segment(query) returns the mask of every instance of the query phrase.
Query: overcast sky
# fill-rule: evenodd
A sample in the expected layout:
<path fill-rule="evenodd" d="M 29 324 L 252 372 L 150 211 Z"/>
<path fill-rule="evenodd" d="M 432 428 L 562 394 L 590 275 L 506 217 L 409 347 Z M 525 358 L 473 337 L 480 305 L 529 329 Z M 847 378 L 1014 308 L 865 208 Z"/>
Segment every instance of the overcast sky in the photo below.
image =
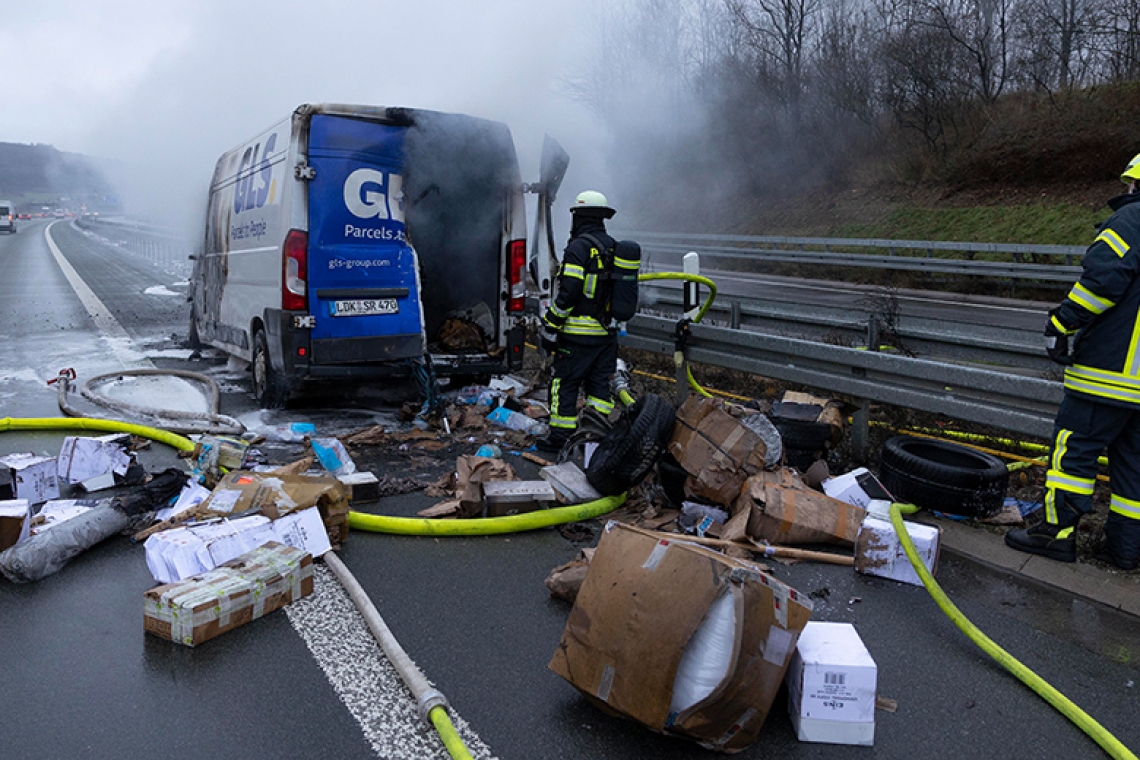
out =
<path fill-rule="evenodd" d="M 543 132 L 550 132 L 570 151 L 573 163 L 557 205 L 588 186 L 606 191 L 604 131 L 590 113 L 567 97 L 561 85 L 589 55 L 599 0 L 417 0 L 304 0 L 54 0 L 50 2 L 5 3 L 0 34 L 0 65 L 8 92 L 0 112 L 0 142 L 49 143 L 62 150 L 122 160 L 129 166 L 136 196 L 169 198 L 171 204 L 204 204 L 205 186 L 218 156 L 308 101 L 410 106 L 468 113 L 507 122 L 514 132 L 526 181 L 534 181 Z"/>

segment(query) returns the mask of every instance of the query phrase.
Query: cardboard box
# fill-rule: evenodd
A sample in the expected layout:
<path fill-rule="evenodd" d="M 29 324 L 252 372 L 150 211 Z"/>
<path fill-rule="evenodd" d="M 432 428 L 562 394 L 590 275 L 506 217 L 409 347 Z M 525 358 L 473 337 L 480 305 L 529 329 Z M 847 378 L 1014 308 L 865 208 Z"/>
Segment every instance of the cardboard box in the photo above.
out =
<path fill-rule="evenodd" d="M 484 516 L 489 517 L 507 516 L 549 508 L 557 505 L 557 497 L 551 485 L 545 480 L 537 481 L 495 481 L 482 483 L 484 511 Z"/>
<path fill-rule="evenodd" d="M 893 497 L 876 477 L 866 468 L 858 468 L 847 473 L 823 481 L 822 486 L 825 494 L 833 498 L 867 509 L 871 501 L 881 500 L 894 501 Z"/>
<path fill-rule="evenodd" d="M 132 460 L 127 450 L 130 438 L 125 434 L 111 434 L 100 437 L 65 437 L 57 461 L 57 476 L 61 481 L 71 484 L 77 484 L 107 475 L 125 477 Z"/>
<path fill-rule="evenodd" d="M 195 646 L 308 595 L 313 592 L 312 557 L 305 552 L 276 543 L 267 543 L 205 574 L 176 583 L 156 587 L 144 593 L 144 631 L 189 647 Z"/>
<path fill-rule="evenodd" d="M 871 746 L 874 739 L 874 716 L 877 686 L 877 666 L 852 624 L 810 621 L 802 632 L 786 676 L 789 713 L 800 741 Z"/>
<path fill-rule="evenodd" d="M 30 534 L 31 506 L 29 501 L 25 499 L 0 501 L 0 552 L 28 538 Z"/>
<path fill-rule="evenodd" d="M 850 546 L 854 543 L 865 514 L 863 509 L 810 489 L 792 467 L 773 471 L 765 471 L 748 479 L 741 495 L 733 506 L 733 517 L 726 529 L 726 538 L 732 538 L 737 527 L 746 519 L 746 532 L 750 537 L 778 544 L 832 543 Z"/>
<path fill-rule="evenodd" d="M 921 581 L 907 557 L 891 522 L 868 515 L 864 520 L 859 531 L 855 547 L 855 569 L 859 572 L 921 586 Z M 913 522 L 906 522 L 907 530 L 923 563 L 933 576 L 936 570 L 940 545 L 940 528 Z"/>
<path fill-rule="evenodd" d="M 723 401 L 702 397 L 694 394 L 678 409 L 673 435 L 667 450 L 691 477 L 685 484 L 691 495 L 724 505 L 731 505 L 739 497 L 746 478 L 763 470 L 767 451 L 765 444 L 759 436 L 726 411 Z"/>
<path fill-rule="evenodd" d="M 55 457 L 38 456 L 31 453 L 16 453 L 0 458 L 0 500 L 26 499 L 33 505 L 58 498 L 60 494 L 56 472 L 57 466 Z"/>
<path fill-rule="evenodd" d="M 566 504 L 579 504 L 599 499 L 603 497 L 587 480 L 584 472 L 572 460 L 562 463 L 544 467 L 539 470 L 539 474 L 542 479 L 550 483 L 560 501 Z"/>
<path fill-rule="evenodd" d="M 371 472 L 364 471 L 338 476 L 338 480 L 345 486 L 348 500 L 354 504 L 375 502 L 380 499 L 380 487 L 378 478 Z"/>
<path fill-rule="evenodd" d="M 331 545 L 336 546 L 346 540 L 349 530 L 347 520 L 349 508 L 344 485 L 332 477 L 314 477 L 302 475 L 279 475 L 240 470 L 236 470 L 226 474 L 214 488 L 210 496 L 198 506 L 199 514 L 206 516 L 228 517 L 254 510 L 274 520 L 293 511 L 317 505 Z"/>
<path fill-rule="evenodd" d="M 761 572 L 756 566 L 683 540 L 664 540 L 635 528 L 612 522 L 605 529 L 549 667 L 602 709 L 623 715 L 655 731 L 690 738 L 710 748 L 728 752 L 741 750 L 756 740 L 780 685 L 799 635 L 812 613 L 811 602 L 792 588 Z M 722 602 L 721 595 L 728 595 L 734 612 L 729 659 L 722 680 L 704 697 L 684 710 L 673 711 L 674 687 L 687 646 L 714 604 Z"/>

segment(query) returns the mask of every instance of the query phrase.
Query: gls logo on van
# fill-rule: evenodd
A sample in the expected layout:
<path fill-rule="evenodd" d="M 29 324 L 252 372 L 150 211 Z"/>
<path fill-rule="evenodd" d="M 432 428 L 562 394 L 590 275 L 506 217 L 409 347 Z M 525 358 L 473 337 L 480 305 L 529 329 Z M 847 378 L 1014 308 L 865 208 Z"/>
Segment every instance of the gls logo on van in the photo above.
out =
<path fill-rule="evenodd" d="M 272 168 L 269 162 L 269 158 L 275 148 L 277 137 L 276 133 L 269 135 L 262 152 L 260 143 L 245 150 L 240 162 L 234 198 L 234 214 L 240 214 L 245 211 L 263 207 L 267 201 L 272 203 L 275 195 L 275 181 L 272 177 Z"/>
<path fill-rule="evenodd" d="M 387 173 L 373 169 L 362 168 L 354 171 L 348 176 L 344 184 L 343 195 L 347 209 L 358 218 L 365 219 L 376 218 L 404 223 L 404 194 L 402 189 L 403 179 L 401 174 Z"/>

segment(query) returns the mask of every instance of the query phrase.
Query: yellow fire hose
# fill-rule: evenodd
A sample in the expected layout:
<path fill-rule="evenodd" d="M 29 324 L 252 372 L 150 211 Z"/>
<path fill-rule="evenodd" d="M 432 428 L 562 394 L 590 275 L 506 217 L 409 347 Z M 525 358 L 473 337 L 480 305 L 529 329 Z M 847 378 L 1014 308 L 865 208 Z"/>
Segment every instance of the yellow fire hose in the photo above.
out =
<path fill-rule="evenodd" d="M 157 441 L 182 451 L 193 451 L 196 445 L 186 437 L 160 429 L 131 423 L 87 417 L 81 418 L 15 418 L 8 417 L 0 419 L 0 432 L 22 430 L 26 431 L 39 430 L 82 430 L 106 432 L 123 432 Z"/>
<path fill-rule="evenodd" d="M 1118 760 L 1137 760 L 1137 756 L 1090 716 L 1051 685 L 1007 652 L 977 628 L 953 603 L 934 579 L 921 560 L 902 518 L 903 513 L 911 514 L 920 510 L 916 505 L 893 503 L 890 508 L 890 519 L 909 560 L 928 592 L 941 609 L 961 631 L 982 650 L 1054 707 L 1095 741 L 1112 757 Z"/>

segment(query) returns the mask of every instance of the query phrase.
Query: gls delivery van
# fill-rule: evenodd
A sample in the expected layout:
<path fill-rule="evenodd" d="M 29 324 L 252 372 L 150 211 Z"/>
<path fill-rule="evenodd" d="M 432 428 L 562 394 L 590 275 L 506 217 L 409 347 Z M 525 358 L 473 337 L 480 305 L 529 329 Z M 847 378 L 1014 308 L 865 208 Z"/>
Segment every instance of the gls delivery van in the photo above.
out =
<path fill-rule="evenodd" d="M 297 384 L 307 378 L 407 377 L 425 359 L 438 375 L 487 375 L 521 368 L 525 326 L 527 253 L 524 191 L 539 192 L 539 227 L 549 230 L 549 209 L 569 159 L 549 137 L 544 147 L 542 181 L 524 187 L 511 134 L 504 124 L 461 115 L 402 108 L 325 104 L 300 106 L 289 117 L 219 158 L 210 188 L 203 250 L 196 256 L 191 286 L 191 342 L 211 345 L 250 363 L 254 394 L 263 407 L 282 407 Z"/>

